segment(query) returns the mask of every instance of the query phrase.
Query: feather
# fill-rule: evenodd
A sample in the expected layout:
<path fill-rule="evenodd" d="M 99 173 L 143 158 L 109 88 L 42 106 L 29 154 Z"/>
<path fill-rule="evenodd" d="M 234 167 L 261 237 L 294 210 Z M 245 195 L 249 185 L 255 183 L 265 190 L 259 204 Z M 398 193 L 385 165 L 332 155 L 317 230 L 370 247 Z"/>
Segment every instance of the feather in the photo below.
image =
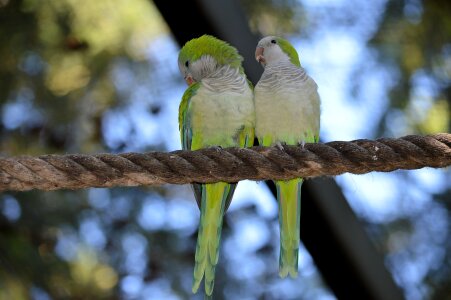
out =
<path fill-rule="evenodd" d="M 294 279 L 298 273 L 298 256 L 300 237 L 300 224 L 301 202 L 301 194 L 302 178 L 285 181 L 276 181 L 275 183 L 277 190 L 277 196 L 279 204 L 280 246 L 279 269 L 279 275 L 283 278 L 289 274 Z"/>
<path fill-rule="evenodd" d="M 255 132 L 260 144 L 264 146 L 283 145 L 283 144 L 294 145 L 307 142 L 318 142 L 320 123 L 320 100 L 315 81 L 307 75 L 306 71 L 301 67 L 298 55 L 295 49 L 287 40 L 272 36 L 262 38 L 258 44 L 261 55 L 266 55 L 263 59 L 265 69 L 260 80 L 254 90 L 254 97 L 256 112 L 256 125 Z M 291 276 L 296 278 L 298 271 L 298 259 L 300 224 L 302 177 L 286 181 L 275 181 L 279 211 L 280 239 L 279 273 L 281 277 Z"/>
<path fill-rule="evenodd" d="M 214 284 L 215 274 L 215 270 L 219 257 L 219 248 L 225 205 L 231 191 L 229 184 L 222 182 L 212 184 L 206 184 L 202 185 L 202 197 L 201 214 L 196 251 L 195 260 L 194 277 L 192 289 L 194 293 L 198 290 L 203 277 L 205 276 L 205 292 L 208 296 L 212 295 Z"/>
<path fill-rule="evenodd" d="M 232 46 L 211 36 L 204 35 L 187 43 L 179 53 L 179 69 L 186 78 L 192 78 L 196 82 L 189 87 L 183 96 L 179 109 L 179 118 L 180 134 L 183 150 L 193 150 L 214 146 L 229 147 L 252 147 L 254 137 L 255 115 L 252 87 L 248 82 L 241 66 L 242 58 Z M 197 291 L 204 278 L 204 283 L 206 298 L 211 298 L 213 292 L 215 277 L 215 269 L 218 263 L 221 232 L 224 214 L 231 202 L 237 183 L 218 182 L 213 184 L 204 184 L 196 183 L 192 184 L 195 197 L 201 212 L 195 258 L 194 276 L 192 288 L 193 292 Z"/>

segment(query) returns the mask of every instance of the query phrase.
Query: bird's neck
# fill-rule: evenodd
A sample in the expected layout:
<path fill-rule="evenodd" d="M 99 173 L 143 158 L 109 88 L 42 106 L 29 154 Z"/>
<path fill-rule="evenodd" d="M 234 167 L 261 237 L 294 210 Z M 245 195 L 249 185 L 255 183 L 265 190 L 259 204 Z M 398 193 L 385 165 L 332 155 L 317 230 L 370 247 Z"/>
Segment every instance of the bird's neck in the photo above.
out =
<path fill-rule="evenodd" d="M 303 68 L 294 65 L 288 61 L 279 61 L 276 63 L 271 63 L 267 64 L 260 80 L 258 84 L 261 87 L 266 88 L 272 90 L 276 86 L 283 84 L 284 86 L 288 85 L 296 85 L 304 83 L 308 78 L 308 76 Z"/>
<path fill-rule="evenodd" d="M 283 70 L 284 71 L 292 71 L 294 72 L 295 70 L 299 71 L 299 69 L 304 70 L 301 66 L 301 68 L 297 66 L 296 66 L 288 60 L 279 60 L 275 61 L 272 61 L 266 64 L 265 67 L 265 71 L 266 71 L 270 72 Z"/>
<path fill-rule="evenodd" d="M 224 65 L 216 70 L 216 71 L 203 78 L 201 81 L 203 86 L 210 90 L 214 92 L 222 92 L 231 91 L 240 93 L 244 92 L 247 86 L 247 83 L 245 75 L 241 73 L 238 68 L 234 68 L 228 65 Z"/>

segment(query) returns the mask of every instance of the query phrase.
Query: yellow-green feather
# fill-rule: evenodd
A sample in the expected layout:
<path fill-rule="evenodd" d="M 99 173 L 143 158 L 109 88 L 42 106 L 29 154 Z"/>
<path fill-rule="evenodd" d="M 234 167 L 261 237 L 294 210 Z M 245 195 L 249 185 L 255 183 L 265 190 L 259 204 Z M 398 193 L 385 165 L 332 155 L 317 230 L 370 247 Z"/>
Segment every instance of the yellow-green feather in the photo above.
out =
<path fill-rule="evenodd" d="M 212 184 L 202 184 L 202 198 L 200 222 L 196 249 L 194 275 L 192 289 L 194 293 L 198 290 L 203 277 L 205 274 L 205 279 L 204 283 L 206 296 L 211 296 L 213 291 L 215 275 L 215 269 L 218 262 L 220 241 L 224 214 L 226 205 L 228 205 L 236 184 L 232 185 L 224 182 L 220 182 Z M 241 131 L 237 132 L 237 139 L 240 147 L 252 147 L 254 138 L 254 127 L 243 127 Z"/>
<path fill-rule="evenodd" d="M 179 106 L 179 114 L 178 118 L 179 122 L 179 129 L 180 131 L 182 148 L 185 150 L 193 150 L 191 146 L 192 134 L 190 126 L 190 119 L 187 115 L 190 102 L 191 98 L 195 95 L 200 86 L 200 83 L 195 83 L 188 87 L 183 96 L 182 95 L 182 100 Z"/>
<path fill-rule="evenodd" d="M 230 185 L 221 181 L 219 183 L 203 185 L 201 212 L 201 216 L 198 234 L 196 249 L 194 275 L 192 290 L 195 293 L 198 289 L 205 274 L 205 292 L 207 296 L 211 296 L 213 291 L 215 275 L 215 269 L 218 262 L 219 252 L 219 248 L 225 205 L 228 193 L 230 192 Z"/>
<path fill-rule="evenodd" d="M 287 181 L 274 181 L 277 189 L 277 196 L 279 204 L 280 246 L 279 269 L 279 275 L 283 278 L 289 274 L 294 279 L 298 273 L 298 256 L 300 237 L 300 223 L 301 201 L 301 188 L 303 180 L 300 178 Z"/>
<path fill-rule="evenodd" d="M 196 200 L 200 202 L 201 213 L 196 250 L 193 286 L 192 287 L 193 292 L 197 291 L 201 282 L 204 277 L 205 294 L 210 297 L 214 288 L 215 269 L 218 262 L 221 233 L 224 213 L 226 207 L 229 203 L 237 184 L 230 184 L 223 182 L 212 184 L 193 184 L 193 188 L 196 196 Z M 191 122 L 193 117 L 190 104 L 201 84 L 197 83 L 190 86 L 183 96 L 179 109 L 179 124 L 183 149 L 196 150 L 208 146 L 205 142 L 202 133 L 198 130 L 193 130 Z M 224 145 L 218 145 L 225 147 L 229 146 L 250 147 L 253 145 L 254 137 L 254 126 L 243 125 L 230 140 L 230 144 Z"/>
<path fill-rule="evenodd" d="M 276 38 L 278 43 L 278 44 L 282 50 L 284 52 L 289 56 L 291 63 L 299 67 L 301 66 L 298 54 L 294 47 L 292 46 L 290 42 L 283 38 L 278 37 Z"/>
<path fill-rule="evenodd" d="M 289 275 L 293 278 L 297 277 L 298 273 L 298 257 L 300 238 L 300 225 L 301 203 L 301 188 L 303 181 L 302 177 L 286 181 L 275 181 L 277 192 L 277 198 L 279 205 L 280 246 L 279 267 L 279 275 L 283 278 Z M 283 140 L 277 139 L 270 135 L 265 135 L 259 139 L 261 145 L 266 146 L 272 146 L 277 142 L 281 142 L 288 145 L 296 145 L 299 140 L 294 137 L 287 137 Z M 306 142 L 318 142 L 318 135 L 306 131 L 302 140 Z"/>
<path fill-rule="evenodd" d="M 186 61 L 193 62 L 199 59 L 203 56 L 208 55 L 212 56 L 218 64 L 223 65 L 229 65 L 235 68 L 239 68 L 243 74 L 244 71 L 241 65 L 243 59 L 241 55 L 239 55 L 237 49 L 232 46 L 226 42 L 209 35 L 204 35 L 200 37 L 193 39 L 187 42 L 183 47 L 179 54 L 178 62 L 184 65 Z"/>

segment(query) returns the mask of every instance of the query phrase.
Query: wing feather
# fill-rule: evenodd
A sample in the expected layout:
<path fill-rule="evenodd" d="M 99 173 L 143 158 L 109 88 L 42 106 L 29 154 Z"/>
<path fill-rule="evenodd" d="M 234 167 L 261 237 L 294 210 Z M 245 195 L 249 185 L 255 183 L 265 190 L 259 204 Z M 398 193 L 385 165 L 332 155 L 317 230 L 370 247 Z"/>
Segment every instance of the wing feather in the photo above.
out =
<path fill-rule="evenodd" d="M 192 141 L 193 137 L 193 133 L 191 125 L 191 115 L 189 109 L 191 100 L 200 86 L 198 82 L 189 87 L 185 92 L 182 98 L 179 108 L 179 126 L 182 148 L 184 150 L 191 150 Z M 202 191 L 201 184 L 192 184 L 192 186 L 197 204 L 200 207 L 202 196 Z"/>

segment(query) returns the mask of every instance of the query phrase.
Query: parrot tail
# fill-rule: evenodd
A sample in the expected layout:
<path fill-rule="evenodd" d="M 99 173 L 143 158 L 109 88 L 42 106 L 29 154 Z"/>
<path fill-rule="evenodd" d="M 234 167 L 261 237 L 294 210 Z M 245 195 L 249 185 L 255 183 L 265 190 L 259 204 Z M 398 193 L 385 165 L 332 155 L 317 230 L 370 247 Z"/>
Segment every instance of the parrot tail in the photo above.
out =
<path fill-rule="evenodd" d="M 197 291 L 205 274 L 205 293 L 207 298 L 212 295 L 214 285 L 215 273 L 215 269 L 218 262 L 219 250 L 224 211 L 228 197 L 231 190 L 230 184 L 222 182 L 211 184 L 206 184 L 202 185 L 202 200 L 200 222 L 197 241 L 195 259 L 194 278 L 192 288 L 193 294 Z"/>
<path fill-rule="evenodd" d="M 300 237 L 300 223 L 301 201 L 301 188 L 303 180 L 304 179 L 299 178 L 287 181 L 276 181 L 275 183 L 277 190 L 277 197 L 279 204 L 280 245 L 279 270 L 280 277 L 285 278 L 289 273 L 292 278 L 297 277 L 298 271 L 298 256 Z"/>

